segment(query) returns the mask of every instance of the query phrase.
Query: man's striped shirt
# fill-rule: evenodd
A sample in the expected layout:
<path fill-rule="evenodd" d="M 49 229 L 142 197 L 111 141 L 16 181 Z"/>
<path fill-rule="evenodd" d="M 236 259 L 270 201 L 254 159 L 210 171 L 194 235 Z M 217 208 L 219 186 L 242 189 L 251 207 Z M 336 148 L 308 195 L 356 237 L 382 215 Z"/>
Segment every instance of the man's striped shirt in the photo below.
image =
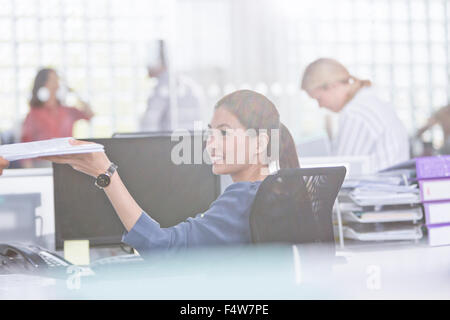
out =
<path fill-rule="evenodd" d="M 339 114 L 339 126 L 338 133 L 332 145 L 334 155 L 339 156 L 370 156 L 371 167 L 374 172 L 409 159 L 409 143 L 407 131 L 398 117 L 395 112 L 394 107 L 390 104 L 381 100 L 376 96 L 375 89 L 370 87 L 366 87 L 359 90 L 353 98 L 347 104 Z"/>

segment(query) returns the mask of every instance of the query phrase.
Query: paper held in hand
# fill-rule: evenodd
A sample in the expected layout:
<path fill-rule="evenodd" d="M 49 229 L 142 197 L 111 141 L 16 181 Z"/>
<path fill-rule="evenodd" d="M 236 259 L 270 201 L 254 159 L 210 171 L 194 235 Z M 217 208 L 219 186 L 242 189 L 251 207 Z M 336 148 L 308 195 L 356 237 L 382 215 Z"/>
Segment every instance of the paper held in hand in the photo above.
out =
<path fill-rule="evenodd" d="M 79 145 L 72 145 L 68 142 L 74 138 L 69 137 L 64 138 L 58 138 L 33 142 L 12 144 L 0 146 L 0 156 L 9 161 L 34 158 L 47 156 L 62 155 L 98 152 L 104 152 L 104 146 L 96 143 Z"/>

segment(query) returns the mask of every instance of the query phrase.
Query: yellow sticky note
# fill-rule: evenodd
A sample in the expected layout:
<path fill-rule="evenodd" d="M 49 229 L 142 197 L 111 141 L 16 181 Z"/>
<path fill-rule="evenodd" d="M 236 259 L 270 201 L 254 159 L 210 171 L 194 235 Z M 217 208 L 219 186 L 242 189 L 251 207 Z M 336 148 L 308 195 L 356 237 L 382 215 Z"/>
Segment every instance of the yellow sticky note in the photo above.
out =
<path fill-rule="evenodd" d="M 89 240 L 65 240 L 64 243 L 64 258 L 70 262 L 76 265 L 89 265 L 90 263 Z"/>

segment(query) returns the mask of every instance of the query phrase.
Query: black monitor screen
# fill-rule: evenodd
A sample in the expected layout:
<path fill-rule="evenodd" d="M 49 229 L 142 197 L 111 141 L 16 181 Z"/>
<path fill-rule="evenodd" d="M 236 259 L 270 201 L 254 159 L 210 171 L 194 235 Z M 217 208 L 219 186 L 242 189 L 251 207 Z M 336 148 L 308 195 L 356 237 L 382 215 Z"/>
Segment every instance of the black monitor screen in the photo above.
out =
<path fill-rule="evenodd" d="M 180 146 L 180 141 L 171 141 L 171 136 L 156 136 L 103 139 L 88 139 L 103 145 L 110 160 L 118 165 L 118 171 L 123 181 L 130 193 L 141 207 L 145 211 L 163 227 L 170 227 L 198 213 L 206 211 L 211 203 L 220 195 L 220 179 L 212 173 L 211 166 L 207 164 L 174 164 L 171 158 L 173 147 Z M 55 244 L 57 249 L 62 249 L 64 240 L 74 240 L 81 239 L 90 240 L 90 245 L 116 245 L 121 243 L 122 234 L 125 230 L 108 199 L 105 193 L 94 185 L 94 178 L 76 171 L 69 166 L 54 164 L 55 232 Z M 191 152 L 195 149 L 204 148 L 201 136 L 180 138 L 190 140 Z"/>

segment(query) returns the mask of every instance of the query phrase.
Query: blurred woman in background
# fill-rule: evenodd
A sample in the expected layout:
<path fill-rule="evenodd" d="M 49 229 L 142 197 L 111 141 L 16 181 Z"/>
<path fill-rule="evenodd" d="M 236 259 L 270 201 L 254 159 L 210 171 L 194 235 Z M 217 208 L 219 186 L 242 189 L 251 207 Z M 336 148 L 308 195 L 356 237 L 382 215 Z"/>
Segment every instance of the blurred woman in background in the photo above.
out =
<path fill-rule="evenodd" d="M 47 139 L 72 136 L 73 132 L 74 123 L 80 119 L 90 120 L 94 114 L 89 106 L 83 102 L 83 110 L 62 105 L 58 95 L 60 89 L 59 78 L 55 70 L 47 68 L 39 71 L 35 78 L 30 103 L 30 110 L 23 124 L 22 129 L 21 142 L 28 142 Z"/>

